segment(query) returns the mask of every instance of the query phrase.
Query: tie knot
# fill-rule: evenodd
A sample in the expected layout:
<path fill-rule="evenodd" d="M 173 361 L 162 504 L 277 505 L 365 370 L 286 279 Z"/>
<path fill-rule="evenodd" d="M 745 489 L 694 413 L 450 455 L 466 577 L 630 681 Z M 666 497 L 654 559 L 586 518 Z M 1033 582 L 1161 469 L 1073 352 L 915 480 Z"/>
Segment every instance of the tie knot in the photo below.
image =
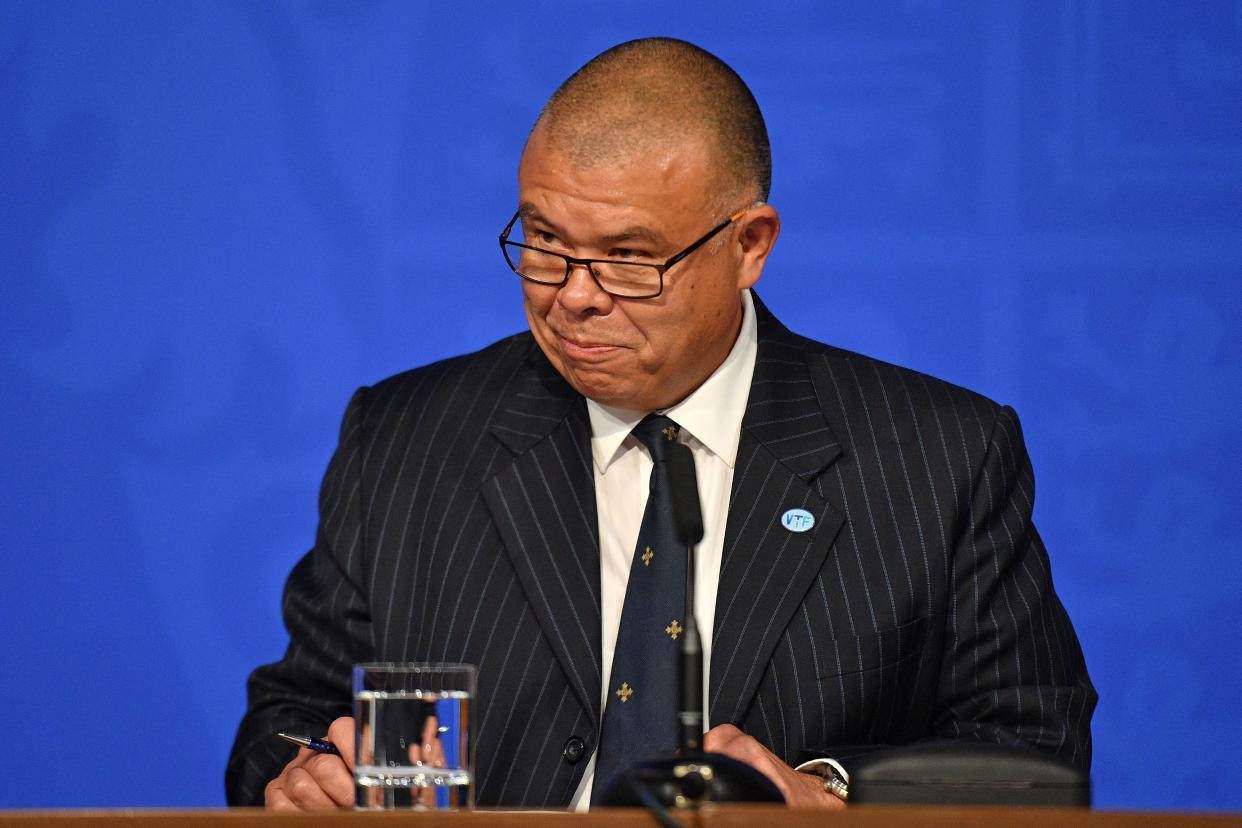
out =
<path fill-rule="evenodd" d="M 677 423 L 665 416 L 652 414 L 647 416 L 632 430 L 632 434 L 648 449 L 655 463 L 663 462 L 666 458 L 667 448 L 677 440 L 680 430 Z"/>

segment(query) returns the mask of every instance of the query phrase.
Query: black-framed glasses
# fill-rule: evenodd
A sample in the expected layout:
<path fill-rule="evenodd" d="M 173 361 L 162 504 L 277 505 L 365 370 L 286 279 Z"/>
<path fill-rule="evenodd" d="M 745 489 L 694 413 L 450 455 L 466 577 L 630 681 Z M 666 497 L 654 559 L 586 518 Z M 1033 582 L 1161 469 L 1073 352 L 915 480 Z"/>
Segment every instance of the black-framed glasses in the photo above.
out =
<path fill-rule="evenodd" d="M 510 268 L 522 278 L 535 283 L 556 286 L 566 284 L 574 265 L 585 266 L 599 287 L 611 296 L 630 299 L 646 299 L 658 297 L 663 292 L 665 272 L 698 249 L 744 214 L 750 208 L 745 208 L 733 214 L 683 250 L 661 263 L 656 263 L 578 258 L 509 240 L 508 236 L 520 217 L 521 211 L 516 212 L 500 235 L 499 240 L 503 255 Z"/>

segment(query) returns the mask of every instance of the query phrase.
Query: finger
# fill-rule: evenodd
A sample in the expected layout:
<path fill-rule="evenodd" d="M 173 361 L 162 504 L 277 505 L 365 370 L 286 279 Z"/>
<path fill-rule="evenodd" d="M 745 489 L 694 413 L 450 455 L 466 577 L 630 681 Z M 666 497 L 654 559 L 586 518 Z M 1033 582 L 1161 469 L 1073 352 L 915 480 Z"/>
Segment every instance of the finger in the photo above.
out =
<path fill-rule="evenodd" d="M 349 769 L 351 773 L 355 765 L 355 721 L 353 717 L 339 717 L 332 722 L 328 729 L 327 738 L 336 746 L 341 758 Z"/>
<path fill-rule="evenodd" d="M 712 752 L 719 753 L 741 762 L 753 765 L 762 760 L 762 754 L 755 750 L 753 743 L 749 740 L 736 738 L 720 738 L 712 748 Z"/>
<path fill-rule="evenodd" d="M 424 759 L 425 762 L 434 763 L 439 741 L 438 726 L 438 719 L 435 715 L 427 717 L 424 723 L 421 734 L 421 742 Z"/>
<path fill-rule="evenodd" d="M 422 728 L 421 739 L 424 763 L 432 767 L 444 767 L 444 757 L 439 735 L 439 725 L 437 716 L 432 715 L 427 717 Z M 434 786 L 429 786 L 422 789 L 420 793 L 420 798 L 423 805 L 429 808 L 436 807 L 437 792 L 438 788 Z"/>
<path fill-rule="evenodd" d="M 720 725 L 708 732 L 704 737 L 705 746 L 709 743 L 713 745 L 713 750 L 751 764 L 775 762 L 781 761 L 767 747 L 752 737 L 732 725 Z"/>
<path fill-rule="evenodd" d="M 776 786 L 783 796 L 788 800 L 791 793 L 789 781 L 783 772 L 788 767 L 758 741 L 731 725 L 721 725 L 705 734 L 704 741 L 705 749 L 711 752 L 719 753 L 746 764 L 757 770 Z"/>
<path fill-rule="evenodd" d="M 438 730 L 428 758 L 427 764 L 435 768 L 442 768 L 446 767 L 444 750 L 443 749 L 443 742 L 438 737 Z M 434 807 L 436 803 L 436 792 L 437 788 L 425 788 L 422 797 L 423 804 L 429 807 Z"/>
<path fill-rule="evenodd" d="M 315 780 L 321 790 L 339 807 L 351 807 L 355 801 L 355 790 L 353 774 L 341 757 L 329 754 L 321 754 L 309 760 L 303 767 Z"/>
<path fill-rule="evenodd" d="M 283 770 L 280 775 L 263 787 L 263 806 L 271 811 L 297 811 L 297 806 L 291 802 L 282 789 L 281 784 L 284 780 Z"/>
<path fill-rule="evenodd" d="M 354 757 L 354 768 L 359 764 L 366 766 L 374 765 L 375 763 L 372 727 L 369 723 L 363 722 L 359 728 L 359 734 L 356 743 L 357 751 Z"/>
<path fill-rule="evenodd" d="M 265 788 L 265 808 L 275 811 L 295 811 L 299 810 L 295 804 L 290 800 L 278 783 L 279 780 L 272 780 Z"/>
<path fill-rule="evenodd" d="M 421 743 L 416 742 L 408 745 L 407 749 L 410 765 L 423 765 L 424 752 Z M 423 805 L 429 807 L 434 805 L 434 798 L 428 803 L 428 792 L 430 788 L 420 786 L 412 789 L 413 796 Z"/>
<path fill-rule="evenodd" d="M 703 749 L 707 752 L 716 752 L 725 753 L 723 746 L 745 735 L 735 726 L 731 724 L 722 724 L 711 729 L 703 736 Z"/>
<path fill-rule="evenodd" d="M 304 765 L 309 759 L 314 757 L 318 753 L 308 748 L 300 747 L 292 760 L 286 766 L 284 770 L 286 771 L 290 768 Z M 281 772 L 283 776 L 284 771 Z"/>
<path fill-rule="evenodd" d="M 297 809 L 304 810 L 334 810 L 338 807 L 334 800 L 321 788 L 319 783 L 305 767 L 295 767 L 289 769 L 281 786 L 282 790 Z"/>
<path fill-rule="evenodd" d="M 299 748 L 293 759 L 287 764 L 278 777 L 270 781 L 265 787 L 265 807 L 274 810 L 298 810 L 298 806 L 290 799 L 283 789 L 291 769 L 302 766 L 317 753 L 307 748 Z"/>
<path fill-rule="evenodd" d="M 822 809 L 844 807 L 844 803 L 823 791 L 822 782 L 816 777 L 795 771 L 764 745 L 731 725 L 720 725 L 704 735 L 704 750 L 720 753 L 755 768 L 777 787 L 789 807 Z"/>

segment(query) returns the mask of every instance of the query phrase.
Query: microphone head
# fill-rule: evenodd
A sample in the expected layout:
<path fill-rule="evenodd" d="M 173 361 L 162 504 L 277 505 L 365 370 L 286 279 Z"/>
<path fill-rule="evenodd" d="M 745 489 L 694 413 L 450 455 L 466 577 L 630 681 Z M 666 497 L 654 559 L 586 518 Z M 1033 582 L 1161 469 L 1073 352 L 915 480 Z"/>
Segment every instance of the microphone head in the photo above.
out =
<path fill-rule="evenodd" d="M 695 545 L 702 539 L 704 532 L 703 521 L 692 452 L 689 447 L 681 443 L 675 443 L 669 447 L 666 458 L 668 479 L 671 497 L 674 528 L 679 542 L 688 547 Z"/>

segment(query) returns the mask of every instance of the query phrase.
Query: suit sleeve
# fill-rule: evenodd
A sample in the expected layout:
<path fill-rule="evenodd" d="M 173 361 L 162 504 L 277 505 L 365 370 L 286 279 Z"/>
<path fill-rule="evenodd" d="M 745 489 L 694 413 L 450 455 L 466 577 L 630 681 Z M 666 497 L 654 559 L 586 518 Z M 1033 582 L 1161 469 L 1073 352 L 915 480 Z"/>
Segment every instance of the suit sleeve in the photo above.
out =
<path fill-rule="evenodd" d="M 1088 677 L 1080 646 L 1068 617 L 1053 588 L 1048 554 L 1033 524 L 1034 478 L 1016 414 L 1010 407 L 999 408 L 970 496 L 967 519 L 955 545 L 946 644 L 938 693 L 939 706 L 933 721 L 933 737 L 970 738 L 1006 744 L 1036 746 L 1088 771 L 1091 757 L 1090 719 L 1097 697 Z"/>
<path fill-rule="evenodd" d="M 319 499 L 320 518 L 314 548 L 296 564 L 285 585 L 282 611 L 290 642 L 282 660 L 256 669 L 248 680 L 248 708 L 238 730 L 226 771 L 226 794 L 229 805 L 263 806 L 265 786 L 297 752 L 273 736 L 282 731 L 321 737 L 332 720 L 351 713 L 351 668 L 354 663 L 371 659 L 373 651 L 369 611 L 362 585 L 364 572 L 361 511 L 361 468 L 363 457 L 366 389 L 360 389 L 350 402 L 342 424 L 339 443 L 324 478 Z"/>

